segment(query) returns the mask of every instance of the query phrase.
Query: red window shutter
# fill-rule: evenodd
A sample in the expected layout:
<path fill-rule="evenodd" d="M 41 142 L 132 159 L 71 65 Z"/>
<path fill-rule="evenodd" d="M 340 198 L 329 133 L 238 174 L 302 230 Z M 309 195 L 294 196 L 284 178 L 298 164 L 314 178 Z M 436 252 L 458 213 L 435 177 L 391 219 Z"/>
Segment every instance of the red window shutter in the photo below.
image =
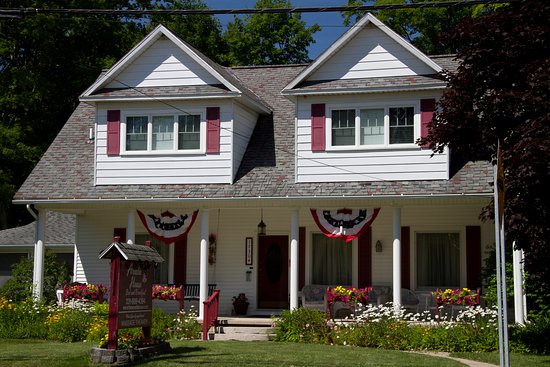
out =
<path fill-rule="evenodd" d="M 426 137 L 428 134 L 428 124 L 432 121 L 435 110 L 436 103 L 436 99 L 422 99 L 420 102 L 420 107 L 421 133 L 421 137 Z M 429 147 L 425 144 L 426 145 L 422 145 L 422 148 L 425 148 Z"/>
<path fill-rule="evenodd" d="M 326 146 L 325 139 L 325 123 L 326 119 L 325 114 L 325 104 L 311 104 L 311 147 L 312 151 L 324 151 Z"/>
<path fill-rule="evenodd" d="M 473 290 L 481 286 L 481 237 L 481 230 L 480 226 L 466 226 L 466 255 L 467 261 L 466 265 L 467 275 L 467 287 Z"/>
<path fill-rule="evenodd" d="M 410 289 L 410 227 L 406 226 L 401 227 L 401 284 L 402 288 Z"/>
<path fill-rule="evenodd" d="M 179 240 L 174 243 L 174 277 L 173 281 L 175 285 L 185 285 L 186 281 L 186 272 L 187 250 L 187 235 L 185 237 Z"/>
<path fill-rule="evenodd" d="M 370 226 L 358 239 L 358 286 L 362 288 L 372 286 L 372 230 Z"/>
<path fill-rule="evenodd" d="M 206 109 L 207 134 L 206 151 L 208 153 L 220 153 L 220 107 L 210 107 Z"/>
<path fill-rule="evenodd" d="M 114 228 L 113 231 L 113 237 L 117 237 L 116 236 L 120 237 L 120 242 L 126 242 L 126 228 Z"/>
<path fill-rule="evenodd" d="M 304 287 L 305 283 L 305 258 L 306 250 L 305 252 L 306 240 L 306 227 L 299 227 L 299 236 L 298 240 L 299 250 L 299 282 L 298 289 L 300 290 Z"/>
<path fill-rule="evenodd" d="M 120 155 L 120 110 L 108 110 L 107 113 L 107 155 Z"/>

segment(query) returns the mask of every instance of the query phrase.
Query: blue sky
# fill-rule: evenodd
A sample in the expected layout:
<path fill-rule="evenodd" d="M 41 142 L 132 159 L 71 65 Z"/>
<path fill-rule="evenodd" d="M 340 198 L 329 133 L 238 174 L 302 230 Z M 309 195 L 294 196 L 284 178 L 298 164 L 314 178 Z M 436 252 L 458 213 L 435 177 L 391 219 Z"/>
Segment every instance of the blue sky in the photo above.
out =
<path fill-rule="evenodd" d="M 327 12 L 325 13 L 306 13 L 302 14 L 302 19 L 309 25 L 317 23 L 322 27 L 322 30 L 314 34 L 315 43 L 310 46 L 309 50 L 309 54 L 312 59 L 316 58 L 319 54 L 327 48 L 341 35 L 349 28 L 343 26 L 343 18 L 339 12 Z M 230 9 L 253 8 L 257 0 L 204 0 L 210 9 Z M 325 0 L 291 0 L 291 4 L 296 7 L 312 7 L 335 6 L 343 6 L 347 2 L 344 0 L 337 1 Z M 224 27 L 227 23 L 233 20 L 234 15 L 217 15 Z"/>

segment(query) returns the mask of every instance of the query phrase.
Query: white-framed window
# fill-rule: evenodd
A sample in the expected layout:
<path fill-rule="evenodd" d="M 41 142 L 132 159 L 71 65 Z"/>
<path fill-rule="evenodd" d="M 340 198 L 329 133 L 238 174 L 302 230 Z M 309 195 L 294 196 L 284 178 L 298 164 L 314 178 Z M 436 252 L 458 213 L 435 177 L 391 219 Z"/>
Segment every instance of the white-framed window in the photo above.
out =
<path fill-rule="evenodd" d="M 353 251 L 351 243 L 346 243 L 342 238 L 330 238 L 321 233 L 312 233 L 311 260 L 311 284 L 351 285 L 353 274 Z"/>
<path fill-rule="evenodd" d="M 128 113 L 124 114 L 121 122 L 121 147 L 123 147 L 122 154 L 129 154 L 182 153 L 180 154 L 204 153 L 206 144 L 206 129 L 205 112 L 201 111 L 194 111 L 187 114 L 173 114 L 153 113 L 149 114 L 135 113 Z"/>
<path fill-rule="evenodd" d="M 337 105 L 328 106 L 327 127 L 327 146 L 328 150 L 363 149 L 393 147 L 416 147 L 415 142 L 419 136 L 420 126 L 420 119 L 419 106 L 417 102 L 392 105 L 361 105 L 341 106 Z"/>
<path fill-rule="evenodd" d="M 416 232 L 416 260 L 417 288 L 456 288 L 460 287 L 460 260 L 461 256 L 460 241 L 460 237 L 458 232 L 437 233 L 423 232 Z"/>

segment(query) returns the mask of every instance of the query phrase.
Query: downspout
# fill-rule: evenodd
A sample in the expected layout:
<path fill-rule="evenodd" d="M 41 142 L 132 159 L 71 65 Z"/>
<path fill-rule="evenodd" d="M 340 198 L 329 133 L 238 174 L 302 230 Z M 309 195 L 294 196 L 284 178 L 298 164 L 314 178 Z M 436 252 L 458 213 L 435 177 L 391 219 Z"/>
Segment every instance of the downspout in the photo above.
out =
<path fill-rule="evenodd" d="M 43 228 L 42 228 L 44 224 L 39 217 L 44 217 L 44 213 L 39 213 L 31 203 L 26 205 L 28 211 L 35 219 L 36 226 L 35 229 L 34 261 L 33 274 L 33 287 L 32 291 L 33 299 L 36 303 L 40 302 L 43 296 L 44 267 L 44 257 Z"/>

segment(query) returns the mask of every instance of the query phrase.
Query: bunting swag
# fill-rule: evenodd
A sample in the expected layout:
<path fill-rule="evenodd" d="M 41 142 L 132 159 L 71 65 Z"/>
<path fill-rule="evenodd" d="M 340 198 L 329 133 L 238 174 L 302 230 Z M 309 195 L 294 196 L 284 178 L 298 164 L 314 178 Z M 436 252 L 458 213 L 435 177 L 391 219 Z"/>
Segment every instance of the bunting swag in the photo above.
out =
<path fill-rule="evenodd" d="M 194 211 L 191 215 L 185 214 L 177 216 L 169 211 L 162 212 L 159 217 L 153 214 L 144 215 L 141 211 L 137 210 L 137 212 L 144 226 L 151 235 L 161 241 L 167 244 L 174 242 L 185 237 L 195 222 L 199 210 Z"/>
<path fill-rule="evenodd" d="M 344 209 L 332 210 L 326 210 L 310 209 L 313 218 L 321 231 L 328 237 L 338 237 L 343 238 L 347 243 L 358 237 L 366 230 L 375 219 L 381 208 L 352 209 L 342 208 Z"/>

